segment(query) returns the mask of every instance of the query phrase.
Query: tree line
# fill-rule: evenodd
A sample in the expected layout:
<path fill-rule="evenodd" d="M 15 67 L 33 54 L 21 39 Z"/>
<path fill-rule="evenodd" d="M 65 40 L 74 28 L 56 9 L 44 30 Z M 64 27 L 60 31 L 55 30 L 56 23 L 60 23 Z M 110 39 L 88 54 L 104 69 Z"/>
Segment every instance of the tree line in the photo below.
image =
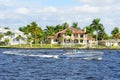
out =
<path fill-rule="evenodd" d="M 43 29 L 39 26 L 38 25 L 36 22 L 31 22 L 30 24 L 20 27 L 19 26 L 19 30 L 23 32 L 25 36 L 26 34 L 27 38 L 27 42 L 30 43 L 35 44 L 39 44 L 42 40 L 42 43 L 49 43 L 48 36 L 51 36 L 56 35 L 54 34 L 60 31 L 65 29 L 69 29 L 70 25 L 66 22 L 62 24 L 60 24 L 53 26 L 49 26 L 47 25 L 45 29 Z M 94 18 L 90 25 L 83 27 L 86 28 L 86 34 L 90 35 L 91 36 L 97 40 L 101 40 L 116 39 L 120 39 L 120 32 L 118 27 L 115 27 L 111 32 L 111 36 L 107 36 L 109 35 L 105 32 L 105 28 L 103 24 L 99 22 L 101 21 L 100 20 L 99 18 L 95 18 L 95 20 Z M 72 23 L 71 27 L 79 29 L 81 29 L 78 24 L 78 22 L 73 22 L 75 23 Z M 69 36 L 70 36 L 71 32 L 72 31 L 68 30 L 66 31 Z M 13 33 L 9 32 L 4 35 L 12 35 L 12 34 Z M 18 38 L 19 39 L 23 37 L 19 35 Z M 0 37 L 1 39 L 3 35 L 1 34 L 0 33 Z"/>

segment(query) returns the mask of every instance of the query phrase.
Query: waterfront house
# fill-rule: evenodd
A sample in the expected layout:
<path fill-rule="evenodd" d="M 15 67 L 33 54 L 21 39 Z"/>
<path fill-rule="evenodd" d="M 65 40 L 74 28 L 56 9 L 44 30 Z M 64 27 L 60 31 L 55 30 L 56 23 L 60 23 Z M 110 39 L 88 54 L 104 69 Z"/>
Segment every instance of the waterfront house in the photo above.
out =
<path fill-rule="evenodd" d="M 95 44 L 95 39 L 90 36 L 91 35 L 86 34 L 86 29 L 83 30 L 71 27 L 69 28 L 68 29 L 71 30 L 72 33 L 71 36 L 67 35 L 66 33 L 67 29 L 66 29 L 60 31 L 55 34 L 55 35 L 47 37 L 50 39 L 50 43 L 53 44 L 69 45 L 75 45 L 73 44 L 80 45 L 86 45 L 93 46 L 91 45 Z"/>
<path fill-rule="evenodd" d="M 2 27 L 0 27 L 0 34 L 4 35 L 3 36 L 0 40 L 0 42 L 4 42 L 6 38 L 7 39 L 9 40 L 9 45 L 23 44 L 24 44 L 28 43 L 26 41 L 26 37 L 23 32 L 17 30 L 7 29 L 6 29 Z M 15 38 L 19 35 L 20 35 L 25 39 L 23 40 L 19 40 Z M 8 31 L 12 33 L 11 35 L 7 34 L 9 35 L 5 35 Z"/>
<path fill-rule="evenodd" d="M 117 39 L 111 39 L 109 40 L 105 40 L 99 41 L 103 44 L 102 45 L 108 46 L 106 47 L 113 46 L 120 46 L 120 39 L 115 40 Z"/>

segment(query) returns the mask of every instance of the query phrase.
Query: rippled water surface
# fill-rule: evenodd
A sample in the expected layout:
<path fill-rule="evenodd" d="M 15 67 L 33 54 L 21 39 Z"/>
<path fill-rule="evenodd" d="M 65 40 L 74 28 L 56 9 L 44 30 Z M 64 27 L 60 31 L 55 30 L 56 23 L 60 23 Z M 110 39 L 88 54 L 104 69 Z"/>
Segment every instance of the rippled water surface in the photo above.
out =
<path fill-rule="evenodd" d="M 55 55 L 65 54 L 66 50 L 58 49 L 60 50 L 38 49 L 32 49 L 34 50 L 26 49 L 0 49 L 0 80 L 120 80 L 120 50 L 98 50 L 104 52 L 103 59 L 101 60 L 87 60 L 76 58 L 66 59 L 68 58 L 57 58 L 51 56 Z"/>

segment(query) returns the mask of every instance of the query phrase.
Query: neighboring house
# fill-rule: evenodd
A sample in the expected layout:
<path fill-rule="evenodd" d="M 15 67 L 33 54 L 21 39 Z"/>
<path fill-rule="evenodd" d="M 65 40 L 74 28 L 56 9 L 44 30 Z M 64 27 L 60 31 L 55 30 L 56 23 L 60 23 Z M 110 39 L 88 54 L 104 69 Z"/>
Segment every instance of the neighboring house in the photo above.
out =
<path fill-rule="evenodd" d="M 15 30 L 11 38 L 10 43 L 11 45 L 18 44 L 26 44 L 27 42 L 26 38 L 27 39 L 26 35 L 24 35 L 24 33 L 20 31 L 16 30 L 16 32 Z M 23 37 L 23 41 L 22 39 L 19 40 L 15 38 L 19 35 L 21 35 Z"/>
<path fill-rule="evenodd" d="M 9 39 L 9 43 L 10 45 L 19 44 L 26 44 L 27 43 L 26 40 L 27 37 L 25 36 L 23 32 L 16 30 L 5 29 L 1 27 L 0 28 L 0 34 L 1 32 L 4 36 L 3 37 L 1 40 L 2 41 L 6 40 L 4 39 Z M 25 40 L 20 40 L 20 41 L 15 38 L 19 35 L 21 35 L 24 39 Z M 8 36 L 4 35 L 6 33 L 8 31 L 9 31 L 13 33 L 13 34 Z"/>
<path fill-rule="evenodd" d="M 102 40 L 101 42 L 106 46 L 120 46 L 120 39 L 116 40 L 112 39 L 110 40 Z"/>
<path fill-rule="evenodd" d="M 48 38 L 50 39 L 50 43 L 53 44 L 59 44 L 63 45 L 70 44 L 75 44 L 84 45 L 88 45 L 89 44 L 90 45 L 95 44 L 95 39 L 90 36 L 86 36 L 88 35 L 86 34 L 85 33 L 86 30 L 82 30 L 74 28 L 70 27 L 72 28 L 68 28 L 72 31 L 72 35 L 70 36 L 66 35 L 66 30 L 68 29 L 65 29 L 56 33 L 54 36 L 49 36 Z"/>

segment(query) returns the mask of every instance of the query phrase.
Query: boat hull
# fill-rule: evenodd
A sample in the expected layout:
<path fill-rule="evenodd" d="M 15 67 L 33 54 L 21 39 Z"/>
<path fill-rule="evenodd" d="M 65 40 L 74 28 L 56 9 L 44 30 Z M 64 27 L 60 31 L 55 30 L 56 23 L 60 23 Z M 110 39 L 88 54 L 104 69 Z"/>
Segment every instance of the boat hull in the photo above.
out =
<path fill-rule="evenodd" d="M 100 59 L 98 60 L 102 59 L 102 57 L 103 53 L 101 52 L 78 52 L 74 53 L 71 53 L 67 54 L 69 53 L 61 55 L 58 57 L 63 58 L 77 58 L 88 59 L 92 60 L 90 59 Z"/>

